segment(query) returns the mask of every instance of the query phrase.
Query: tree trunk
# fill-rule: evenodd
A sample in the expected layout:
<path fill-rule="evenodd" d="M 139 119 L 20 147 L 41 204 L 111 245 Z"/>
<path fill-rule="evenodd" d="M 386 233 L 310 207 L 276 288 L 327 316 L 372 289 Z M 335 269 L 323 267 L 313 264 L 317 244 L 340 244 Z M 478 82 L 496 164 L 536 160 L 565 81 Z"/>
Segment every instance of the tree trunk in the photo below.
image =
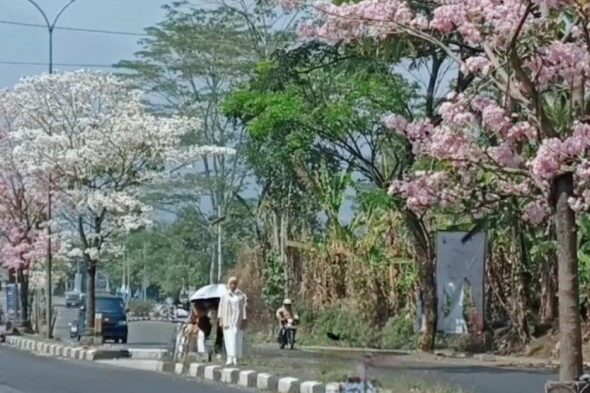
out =
<path fill-rule="evenodd" d="M 540 317 L 543 323 L 553 323 L 556 319 L 558 315 L 557 286 L 556 278 L 558 273 L 555 257 L 552 252 L 548 257 L 546 264 L 543 267 L 541 274 L 541 304 L 540 311 L 541 309 Z"/>
<path fill-rule="evenodd" d="M 421 337 L 420 350 L 424 352 L 433 352 L 435 344 L 437 321 L 437 303 L 434 265 L 433 261 L 424 256 L 419 256 L 420 270 L 420 296 L 422 303 L 422 307 L 425 323 L 425 329 Z"/>
<path fill-rule="evenodd" d="M 579 294 L 577 248 L 575 213 L 568 204 L 568 199 L 573 196 L 573 175 L 570 173 L 559 176 L 554 182 L 555 225 L 556 231 L 558 267 L 559 326 L 560 330 L 559 352 L 560 368 L 559 381 L 573 381 L 582 375 L 582 345 L 579 306 Z"/>
<path fill-rule="evenodd" d="M 88 260 L 87 276 L 88 280 L 87 284 L 86 317 L 86 325 L 87 329 L 86 334 L 90 336 L 94 336 L 95 303 L 96 295 L 96 287 L 95 283 L 96 275 L 96 261 Z"/>
<path fill-rule="evenodd" d="M 216 250 L 215 248 L 211 254 L 210 268 L 209 275 L 209 282 L 210 284 L 214 284 L 216 283 L 215 280 L 216 260 Z"/>
<path fill-rule="evenodd" d="M 272 220 L 272 250 L 275 255 L 280 255 L 280 218 L 278 213 L 276 209 L 273 209 Z"/>
<path fill-rule="evenodd" d="M 406 222 L 413 236 L 416 261 L 419 267 L 419 294 L 423 316 L 425 323 L 425 329 L 422 335 L 420 346 L 421 351 L 426 352 L 434 352 L 437 323 L 437 307 L 436 284 L 435 270 L 436 264 L 434 252 L 432 248 L 429 236 L 419 218 L 411 211 L 407 208 L 406 213 Z"/>

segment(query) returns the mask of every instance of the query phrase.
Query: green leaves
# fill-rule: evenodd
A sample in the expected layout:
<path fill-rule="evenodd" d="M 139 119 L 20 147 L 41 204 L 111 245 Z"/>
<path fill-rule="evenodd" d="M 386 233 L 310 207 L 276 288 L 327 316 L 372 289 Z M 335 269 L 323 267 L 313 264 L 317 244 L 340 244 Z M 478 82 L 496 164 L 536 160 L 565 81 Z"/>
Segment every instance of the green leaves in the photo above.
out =
<path fill-rule="evenodd" d="M 262 292 L 263 298 L 267 306 L 272 310 L 276 310 L 282 303 L 285 285 L 286 285 L 284 277 L 284 265 L 279 256 L 274 253 L 269 254 L 264 262 L 262 269 L 262 274 L 264 278 L 265 285 Z"/>

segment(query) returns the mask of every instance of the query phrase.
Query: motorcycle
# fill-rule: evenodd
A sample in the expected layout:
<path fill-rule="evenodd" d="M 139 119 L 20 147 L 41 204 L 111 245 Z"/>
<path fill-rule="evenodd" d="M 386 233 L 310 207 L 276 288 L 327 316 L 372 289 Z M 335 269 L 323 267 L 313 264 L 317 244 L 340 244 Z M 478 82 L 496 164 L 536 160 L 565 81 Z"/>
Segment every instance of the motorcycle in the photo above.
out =
<path fill-rule="evenodd" d="M 296 321 L 292 319 L 288 319 L 284 324 L 281 330 L 280 339 L 279 338 L 280 349 L 284 349 L 287 346 L 290 350 L 294 349 L 295 340 L 295 336 L 297 328 L 295 323 Z"/>

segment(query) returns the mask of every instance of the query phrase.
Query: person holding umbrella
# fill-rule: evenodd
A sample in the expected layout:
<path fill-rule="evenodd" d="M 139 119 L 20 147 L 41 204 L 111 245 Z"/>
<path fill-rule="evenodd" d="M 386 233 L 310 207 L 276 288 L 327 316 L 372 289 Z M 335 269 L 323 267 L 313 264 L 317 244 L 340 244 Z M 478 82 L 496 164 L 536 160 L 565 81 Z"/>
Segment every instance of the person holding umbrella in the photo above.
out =
<path fill-rule="evenodd" d="M 228 281 L 228 290 L 222 297 L 219 304 L 218 316 L 220 325 L 223 329 L 223 337 L 225 345 L 227 360 L 225 365 L 237 365 L 243 354 L 243 342 L 244 330 L 246 326 L 247 316 L 246 312 L 247 296 L 238 288 L 239 280 L 235 277 L 231 277 Z"/>

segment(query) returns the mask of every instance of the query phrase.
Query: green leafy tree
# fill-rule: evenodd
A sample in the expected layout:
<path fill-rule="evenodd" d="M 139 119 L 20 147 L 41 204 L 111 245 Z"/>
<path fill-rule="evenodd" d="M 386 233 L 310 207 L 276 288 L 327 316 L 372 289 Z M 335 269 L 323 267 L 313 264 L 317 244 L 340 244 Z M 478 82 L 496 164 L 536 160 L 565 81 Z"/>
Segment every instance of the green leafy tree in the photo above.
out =
<path fill-rule="evenodd" d="M 259 4 L 252 7 L 242 2 L 220 2 L 213 8 L 200 8 L 187 1 L 175 1 L 164 7 L 166 15 L 163 21 L 152 27 L 146 29 L 148 37 L 139 41 L 142 48 L 136 55 L 136 60 L 119 62 L 119 67 L 131 72 L 131 77 L 151 94 L 149 102 L 155 111 L 165 113 L 176 113 L 188 116 L 197 116 L 203 120 L 203 126 L 187 136 L 186 142 L 206 141 L 212 145 L 236 148 L 237 154 L 232 157 L 203 157 L 193 170 L 181 168 L 175 180 L 149 192 L 151 201 L 161 208 L 178 213 L 179 208 L 198 205 L 204 217 L 216 216 L 219 222 L 224 217 L 223 225 L 215 226 L 217 247 L 210 250 L 214 255 L 211 260 L 209 278 L 210 282 L 219 281 L 223 273 L 225 252 L 222 246 L 234 241 L 237 235 L 230 228 L 255 227 L 255 216 L 252 211 L 253 205 L 247 196 L 249 169 L 245 164 L 242 146 L 245 137 L 243 128 L 223 115 L 220 110 L 220 102 L 237 84 L 247 79 L 253 67 L 267 52 L 285 44 L 285 29 L 278 29 L 269 25 L 269 21 L 278 21 L 282 15 L 276 15 L 270 6 Z M 248 215 L 233 214 L 234 204 L 239 203 L 252 212 Z M 238 217 L 246 219 L 234 227 L 228 219 Z"/>
<path fill-rule="evenodd" d="M 325 212 L 335 225 L 351 177 L 374 188 L 384 189 L 389 179 L 400 174 L 407 155 L 405 142 L 384 129 L 381 120 L 382 113 L 390 111 L 409 113 L 415 88 L 392 72 L 386 62 L 346 48 L 336 48 L 313 43 L 288 51 L 277 51 L 270 60 L 259 64 L 253 77 L 243 88 L 229 96 L 225 103 L 225 114 L 240 120 L 247 128 L 248 160 L 262 188 L 261 201 L 271 206 L 270 228 L 271 238 L 280 240 L 271 242 L 273 255 L 279 255 L 284 264 L 285 282 L 290 283 L 289 266 L 285 249 L 290 242 L 288 233 L 307 233 L 318 227 L 317 212 Z M 306 230 L 297 230 L 297 220 L 289 220 L 294 215 L 307 221 Z M 343 228 L 340 224 L 331 228 Z"/>

